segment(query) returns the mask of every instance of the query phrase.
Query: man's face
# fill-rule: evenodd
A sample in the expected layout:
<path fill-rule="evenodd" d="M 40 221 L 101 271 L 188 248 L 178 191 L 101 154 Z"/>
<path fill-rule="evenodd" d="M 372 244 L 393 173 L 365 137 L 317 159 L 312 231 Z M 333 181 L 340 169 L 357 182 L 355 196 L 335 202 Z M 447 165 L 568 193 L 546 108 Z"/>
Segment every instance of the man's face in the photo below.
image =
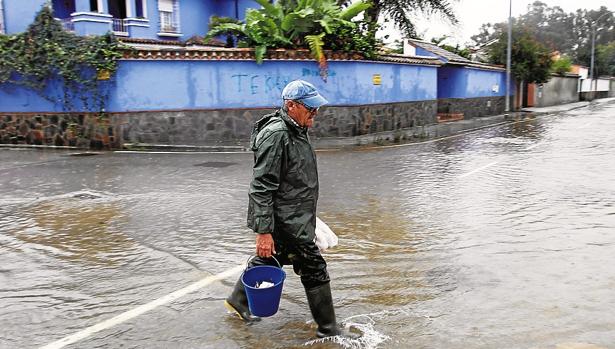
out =
<path fill-rule="evenodd" d="M 290 100 L 287 104 L 288 111 L 288 115 L 292 117 L 300 126 L 309 128 L 313 126 L 313 121 L 318 112 L 318 108 L 313 109 L 308 107 L 299 101 Z"/>

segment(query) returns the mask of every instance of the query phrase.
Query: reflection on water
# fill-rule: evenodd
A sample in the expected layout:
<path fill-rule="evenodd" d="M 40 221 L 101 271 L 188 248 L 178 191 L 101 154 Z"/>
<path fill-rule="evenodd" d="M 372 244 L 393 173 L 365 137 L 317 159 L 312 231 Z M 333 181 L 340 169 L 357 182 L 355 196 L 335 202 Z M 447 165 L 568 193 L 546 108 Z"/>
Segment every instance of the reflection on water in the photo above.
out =
<path fill-rule="evenodd" d="M 115 257 L 116 254 L 124 254 L 134 247 L 134 242 L 114 227 L 114 223 L 124 218 L 116 202 L 96 202 L 96 200 L 90 200 L 84 205 L 82 196 L 51 201 L 42 201 L 34 204 L 24 209 L 19 224 L 15 225 L 9 233 L 24 243 L 44 246 L 48 251 L 58 254 L 58 258 L 76 262 L 99 264 L 111 267 L 121 262 L 121 257 Z"/>

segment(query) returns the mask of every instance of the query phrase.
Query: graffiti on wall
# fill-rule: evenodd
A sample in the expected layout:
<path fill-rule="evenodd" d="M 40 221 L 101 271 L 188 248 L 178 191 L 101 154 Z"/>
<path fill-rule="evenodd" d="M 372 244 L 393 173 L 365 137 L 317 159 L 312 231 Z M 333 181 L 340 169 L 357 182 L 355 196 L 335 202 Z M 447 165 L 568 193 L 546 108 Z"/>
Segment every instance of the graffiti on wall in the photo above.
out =
<path fill-rule="evenodd" d="M 252 95 L 263 94 L 270 94 L 272 93 L 279 94 L 289 82 L 295 79 L 289 75 L 250 74 L 236 74 L 231 75 L 236 93 L 247 93 Z M 319 71 L 316 69 L 303 68 L 301 72 L 301 78 L 316 77 L 320 78 Z M 330 70 L 328 74 L 329 77 L 335 77 L 337 72 Z"/>

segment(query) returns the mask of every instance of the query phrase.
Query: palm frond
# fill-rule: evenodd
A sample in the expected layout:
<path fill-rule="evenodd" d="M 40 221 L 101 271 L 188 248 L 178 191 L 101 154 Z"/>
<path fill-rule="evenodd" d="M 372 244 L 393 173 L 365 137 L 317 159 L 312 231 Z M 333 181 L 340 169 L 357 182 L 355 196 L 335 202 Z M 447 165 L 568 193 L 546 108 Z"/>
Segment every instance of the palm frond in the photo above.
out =
<path fill-rule="evenodd" d="M 363 1 L 357 1 L 341 12 L 340 18 L 348 21 L 357 16 L 357 15 L 371 7 L 371 4 Z"/>
<path fill-rule="evenodd" d="M 267 50 L 267 46 L 265 45 L 260 45 L 255 47 L 255 57 L 257 64 L 262 64 L 263 60 Z"/>
<path fill-rule="evenodd" d="M 245 29 L 243 25 L 235 23 L 222 23 L 217 25 L 210 28 L 210 29 L 204 39 L 210 39 L 220 35 L 230 34 L 235 35 L 242 36 L 246 36 Z"/>

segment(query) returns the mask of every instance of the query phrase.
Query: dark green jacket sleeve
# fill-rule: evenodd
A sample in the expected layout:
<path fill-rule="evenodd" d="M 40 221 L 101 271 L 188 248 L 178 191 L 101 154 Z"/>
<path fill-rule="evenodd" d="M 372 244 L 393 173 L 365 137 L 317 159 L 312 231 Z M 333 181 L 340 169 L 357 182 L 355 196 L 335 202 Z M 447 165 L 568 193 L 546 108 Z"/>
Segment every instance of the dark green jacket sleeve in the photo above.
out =
<path fill-rule="evenodd" d="M 248 226 L 257 233 L 274 233 L 274 215 L 273 198 L 275 193 L 279 188 L 286 137 L 285 131 L 275 131 L 264 135 L 258 135 L 262 138 L 256 142 L 256 148 L 254 152 L 255 160 L 253 171 L 253 175 L 249 191 Z"/>

